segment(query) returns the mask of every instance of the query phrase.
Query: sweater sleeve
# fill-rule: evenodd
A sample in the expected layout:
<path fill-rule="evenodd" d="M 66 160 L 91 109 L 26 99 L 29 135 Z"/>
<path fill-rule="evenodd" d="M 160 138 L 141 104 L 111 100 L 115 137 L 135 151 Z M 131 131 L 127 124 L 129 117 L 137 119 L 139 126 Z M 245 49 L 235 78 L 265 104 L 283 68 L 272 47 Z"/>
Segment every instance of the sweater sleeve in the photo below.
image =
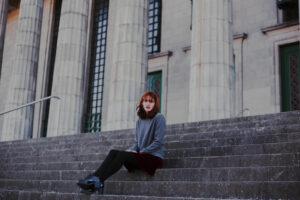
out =
<path fill-rule="evenodd" d="M 138 128 L 139 124 L 138 121 L 140 120 L 137 120 L 136 125 L 136 134 L 135 141 L 134 145 L 129 149 L 132 151 L 140 152 L 139 151 L 138 144 L 137 140 L 138 142 L 138 130 L 139 126 Z"/>
<path fill-rule="evenodd" d="M 164 140 L 165 130 L 166 125 L 165 118 L 164 119 L 163 115 L 159 115 L 161 116 L 158 118 L 157 124 L 155 129 L 154 138 L 153 142 L 148 146 L 142 149 L 141 152 L 142 153 L 152 153 L 156 151 L 161 148 L 164 144 Z"/>

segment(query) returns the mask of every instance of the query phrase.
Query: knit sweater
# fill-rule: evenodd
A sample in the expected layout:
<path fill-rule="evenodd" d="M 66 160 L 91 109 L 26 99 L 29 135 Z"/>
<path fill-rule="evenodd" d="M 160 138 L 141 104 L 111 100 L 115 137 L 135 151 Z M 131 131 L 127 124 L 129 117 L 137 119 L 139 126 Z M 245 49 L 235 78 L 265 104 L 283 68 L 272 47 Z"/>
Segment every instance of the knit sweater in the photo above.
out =
<path fill-rule="evenodd" d="M 164 139 L 166 123 L 163 115 L 159 113 L 158 113 L 151 119 L 143 119 L 139 118 L 136 123 L 136 140 L 135 144 L 129 149 L 137 152 L 150 154 L 159 157 L 163 159 L 164 157 Z"/>

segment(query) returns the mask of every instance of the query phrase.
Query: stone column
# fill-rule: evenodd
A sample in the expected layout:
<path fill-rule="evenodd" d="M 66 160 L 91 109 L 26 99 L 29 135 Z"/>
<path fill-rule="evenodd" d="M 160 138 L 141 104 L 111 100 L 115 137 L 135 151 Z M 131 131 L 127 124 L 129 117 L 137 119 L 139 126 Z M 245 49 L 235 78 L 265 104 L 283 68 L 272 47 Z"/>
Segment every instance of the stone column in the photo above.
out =
<path fill-rule="evenodd" d="M 20 6 L 20 11 L 19 15 L 15 49 L 15 55 L 12 61 L 12 75 L 8 89 L 8 95 L 5 106 L 5 110 L 7 110 L 34 101 L 35 99 L 36 77 L 38 61 L 40 38 L 42 21 L 43 5 L 43 0 L 22 0 Z M 8 114 L 4 115 L 4 119 L 2 133 L 2 140 L 14 140 L 31 138 L 32 131 L 33 111 L 33 106 L 30 106 L 17 111 L 14 111 Z"/>
<path fill-rule="evenodd" d="M 114 15 L 109 23 L 108 31 L 113 28 L 113 35 L 110 39 L 113 41 L 110 48 L 112 48 L 111 55 L 106 63 L 106 67 L 110 67 L 109 72 L 105 74 L 105 84 L 109 84 L 109 89 L 104 90 L 104 96 L 108 95 L 107 101 L 106 116 L 105 122 L 102 126 L 102 130 L 112 130 L 132 128 L 135 127 L 136 119 L 136 107 L 138 104 L 139 98 L 146 88 L 147 70 L 148 65 L 147 44 L 148 16 L 148 0 L 112 0 L 110 4 L 114 6 Z M 107 65 L 108 61 L 111 65 Z"/>
<path fill-rule="evenodd" d="M 81 129 L 82 112 L 84 100 L 84 71 L 86 55 L 87 33 L 88 22 L 89 0 L 63 0 L 62 4 L 56 55 L 52 90 L 52 94 L 61 97 L 60 101 L 55 100 L 51 102 L 50 106 L 47 136 L 70 135 L 80 133 Z"/>
<path fill-rule="evenodd" d="M 0 3 L 0 76 L 1 74 L 2 59 L 3 55 L 4 40 L 6 25 L 8 9 L 8 0 L 2 0 Z"/>
<path fill-rule="evenodd" d="M 232 25 L 231 12 L 231 0 L 197 0 L 193 2 L 193 19 L 192 24 L 191 55 L 189 97 L 189 122 L 225 118 L 230 117 L 230 68 L 233 64 L 232 51 L 232 33 L 231 29 Z"/>

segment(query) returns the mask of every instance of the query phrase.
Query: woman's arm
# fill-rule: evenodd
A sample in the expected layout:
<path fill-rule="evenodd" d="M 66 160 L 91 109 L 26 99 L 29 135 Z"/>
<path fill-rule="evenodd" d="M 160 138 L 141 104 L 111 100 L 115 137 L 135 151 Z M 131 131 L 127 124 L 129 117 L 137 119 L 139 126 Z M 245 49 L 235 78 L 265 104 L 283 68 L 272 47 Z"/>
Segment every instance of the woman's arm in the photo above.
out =
<path fill-rule="evenodd" d="M 141 153 L 150 153 L 154 152 L 159 149 L 164 145 L 164 140 L 165 130 L 166 124 L 165 119 L 163 115 L 160 115 L 156 125 L 154 139 L 150 145 L 145 148 L 144 147 L 141 151 Z"/>

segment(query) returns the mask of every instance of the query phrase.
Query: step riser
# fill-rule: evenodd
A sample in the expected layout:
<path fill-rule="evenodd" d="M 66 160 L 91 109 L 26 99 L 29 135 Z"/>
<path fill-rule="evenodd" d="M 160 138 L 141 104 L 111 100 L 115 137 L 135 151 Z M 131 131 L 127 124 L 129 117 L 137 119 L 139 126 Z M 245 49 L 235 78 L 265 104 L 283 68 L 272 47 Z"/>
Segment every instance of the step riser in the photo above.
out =
<path fill-rule="evenodd" d="M 209 198 L 213 197 L 218 198 L 228 198 L 233 196 L 239 198 L 254 198 L 263 199 L 268 198 L 295 199 L 300 196 L 300 182 L 263 182 L 265 183 L 257 182 L 208 182 L 204 183 L 194 182 L 157 182 L 153 181 L 143 182 L 122 182 L 106 181 L 104 190 L 105 194 L 132 195 L 144 195 L 149 196 L 153 195 L 154 190 L 156 196 L 165 196 L 174 197 L 178 196 L 185 197 L 200 197 L 198 196 Z M 15 190 L 30 190 L 38 188 L 42 191 L 49 191 L 73 193 L 79 191 L 78 187 L 76 185 L 75 181 L 51 181 L 46 182 L 42 181 L 29 181 L 25 183 L 21 181 L 0 181 L 0 185 L 3 189 L 5 183 L 5 188 Z M 257 196 L 253 196 L 254 193 Z"/>
<path fill-rule="evenodd" d="M 204 198 L 206 199 L 200 198 L 190 198 L 182 197 L 184 198 L 176 197 L 160 197 L 148 196 L 150 197 L 144 196 L 136 196 L 114 195 L 92 195 L 90 196 L 78 193 L 64 193 L 44 192 L 20 191 L 0 191 L 0 199 L 9 200 L 218 200 L 215 198 Z M 234 200 L 232 199 L 227 199 L 230 200 Z"/>
<path fill-rule="evenodd" d="M 256 154 L 279 153 L 285 153 L 300 152 L 300 143 L 296 142 L 292 143 L 270 143 L 249 145 L 229 146 L 204 147 L 184 149 L 175 149 L 165 150 L 165 158 L 174 157 L 188 157 L 211 156 L 236 155 L 249 154 Z M 29 156 L 4 158 L 0 158 L 0 163 L 13 163 L 36 162 L 44 162 L 56 160 L 57 161 L 87 161 L 85 160 L 104 158 L 109 150 L 107 146 L 107 149 L 99 147 L 99 151 L 93 150 L 91 154 L 87 154 L 90 152 L 86 151 L 80 152 L 72 150 L 66 150 L 67 153 L 62 152 L 60 153 L 56 152 L 52 153 L 48 153 L 44 155 L 38 156 Z M 117 149 L 124 150 L 129 147 L 124 148 L 123 146 L 111 146 L 111 149 Z"/>
<path fill-rule="evenodd" d="M 137 195 L 151 195 L 154 190 L 162 196 L 173 196 L 200 197 L 211 198 L 213 197 L 218 198 L 226 198 L 233 197 L 240 198 L 263 199 L 297 199 L 300 195 L 299 189 L 300 187 L 300 183 L 257 183 L 238 183 L 226 183 L 218 182 L 220 183 L 203 184 L 187 182 L 183 183 L 157 183 L 147 182 L 142 185 L 135 183 L 119 184 L 121 183 L 108 183 L 105 192 L 109 194 L 111 193 L 118 194 L 129 194 L 133 193 Z"/>
<path fill-rule="evenodd" d="M 130 134 L 119 135 L 107 135 L 103 136 L 99 134 L 83 134 L 79 136 L 77 135 L 67 137 L 47 138 L 43 138 L 39 140 L 45 140 L 44 143 L 38 140 L 27 140 L 29 141 L 18 145 L 18 142 L 21 143 L 21 141 L 15 142 L 8 142 L 8 144 L 12 143 L 12 146 L 5 143 L 0 143 L 0 152 L 5 152 L 9 150 L 25 151 L 32 150 L 32 148 L 37 149 L 51 148 L 53 145 L 56 146 L 58 145 L 67 146 L 71 145 L 76 146 L 95 141 L 95 142 L 99 141 L 100 142 L 106 141 L 108 145 L 115 142 L 114 140 L 128 140 L 129 137 L 132 140 L 134 140 L 134 132 L 130 132 Z M 228 137 L 246 137 L 244 136 L 252 137 L 263 134 L 267 135 L 271 134 L 290 133 L 295 133 L 299 132 L 300 128 L 300 123 L 296 125 L 282 125 L 278 127 L 274 126 L 244 129 L 232 129 L 228 131 L 224 130 L 216 132 L 207 132 L 197 129 L 194 131 L 188 131 L 184 129 L 182 133 L 174 132 L 165 136 L 166 141 L 187 140 L 202 139 L 206 139 Z M 54 141 L 45 142 L 49 139 Z"/>
<path fill-rule="evenodd" d="M 268 123 L 254 122 L 256 123 L 251 122 L 239 123 L 230 123 L 225 125 L 219 126 L 212 124 L 205 126 L 199 127 L 195 126 L 193 127 L 189 127 L 185 126 L 184 128 L 171 129 L 167 129 L 166 134 L 171 134 L 175 132 L 181 134 L 179 133 L 190 132 L 218 132 L 227 132 L 235 130 L 248 129 L 259 129 L 264 127 L 269 128 L 273 127 L 282 128 L 286 126 L 291 126 L 289 125 L 295 126 L 299 124 L 300 118 L 296 118 L 289 120 L 271 121 Z"/>
<path fill-rule="evenodd" d="M 183 157 L 190 157 L 211 156 L 215 156 L 236 155 L 259 154 L 283 153 L 285 153 L 300 152 L 300 143 L 282 143 L 274 144 L 270 143 L 272 144 L 255 145 L 241 146 L 232 146 L 216 147 L 200 148 L 181 150 L 170 150 L 165 152 L 165 157 L 168 158 L 174 157 L 178 158 Z"/>
<path fill-rule="evenodd" d="M 209 181 L 207 182 L 216 181 L 297 181 L 300 176 L 300 166 L 295 166 L 293 167 L 268 167 L 260 168 L 262 167 L 242 168 L 228 168 L 196 169 L 169 169 L 157 170 L 156 174 L 152 177 L 143 172 L 139 170 L 134 173 L 128 173 L 127 170 L 122 170 L 110 178 L 108 179 L 111 180 L 116 181 L 120 180 L 125 181 Z M 7 179 L 38 180 L 58 180 L 62 181 L 69 180 L 77 180 L 82 178 L 95 171 L 91 170 L 86 172 L 78 171 L 39 171 L 41 172 L 33 171 L 0 171 L 0 179 Z"/>
<path fill-rule="evenodd" d="M 129 181 L 199 181 L 203 182 L 224 181 L 298 181 L 300 176 L 300 167 L 298 166 L 296 167 L 285 167 L 273 168 L 275 167 L 267 168 L 238 168 L 206 169 L 190 169 L 192 170 L 184 169 L 186 170 L 179 169 L 173 170 L 176 172 L 160 171 L 158 170 L 156 175 L 150 178 L 147 176 L 137 176 L 133 174 L 128 174 L 127 172 L 119 173 L 114 176 L 108 180 L 116 181 L 120 180 Z"/>
<path fill-rule="evenodd" d="M 269 166 L 291 166 L 300 165 L 300 153 L 294 153 L 290 154 L 283 154 L 265 155 L 261 155 L 233 156 L 209 157 L 191 158 L 169 159 L 165 159 L 163 163 L 163 168 L 198 168 L 200 167 L 205 168 L 228 167 L 246 167 Z M 0 170 L 94 170 L 98 168 L 103 161 L 100 159 L 95 159 L 96 162 L 87 161 L 83 162 L 70 162 L 40 163 L 41 162 L 35 163 L 8 164 L 4 164 L 0 166 Z"/>
<path fill-rule="evenodd" d="M 300 125 L 297 125 L 293 126 L 284 126 L 279 128 L 273 127 L 264 127 L 257 129 L 246 129 L 226 131 L 214 132 L 201 132 L 203 133 L 195 132 L 186 132 L 181 134 L 167 135 L 165 138 L 170 141 L 178 139 L 182 140 L 186 140 L 201 139 L 223 138 L 225 137 L 229 138 L 244 137 L 254 137 L 264 135 L 266 136 L 271 135 L 285 133 L 295 133 L 299 132 L 300 128 Z"/>
<path fill-rule="evenodd" d="M 41 156 L 47 155 L 48 156 L 60 154 L 61 155 L 84 153 L 86 154 L 91 153 L 98 153 L 101 151 L 105 151 L 109 148 L 127 148 L 131 147 L 135 140 L 127 140 L 126 142 L 122 141 L 111 142 L 107 143 L 103 142 L 93 142 L 85 144 L 77 145 L 70 145 L 66 146 L 60 145 L 53 146 L 46 148 L 33 149 L 32 147 L 27 149 L 23 149 L 20 151 L 17 149 L 11 150 L 4 154 L 0 154 L 0 160 L 4 158 L 16 157 Z M 222 138 L 206 140 L 192 140 L 184 141 L 186 140 L 174 141 L 166 141 L 165 148 L 168 149 L 180 149 L 184 148 L 207 147 L 213 147 L 231 145 L 238 145 L 259 144 L 268 143 L 291 142 L 300 141 L 300 132 L 296 133 L 284 134 L 280 134 L 265 136 L 248 137 L 228 138 Z"/>

